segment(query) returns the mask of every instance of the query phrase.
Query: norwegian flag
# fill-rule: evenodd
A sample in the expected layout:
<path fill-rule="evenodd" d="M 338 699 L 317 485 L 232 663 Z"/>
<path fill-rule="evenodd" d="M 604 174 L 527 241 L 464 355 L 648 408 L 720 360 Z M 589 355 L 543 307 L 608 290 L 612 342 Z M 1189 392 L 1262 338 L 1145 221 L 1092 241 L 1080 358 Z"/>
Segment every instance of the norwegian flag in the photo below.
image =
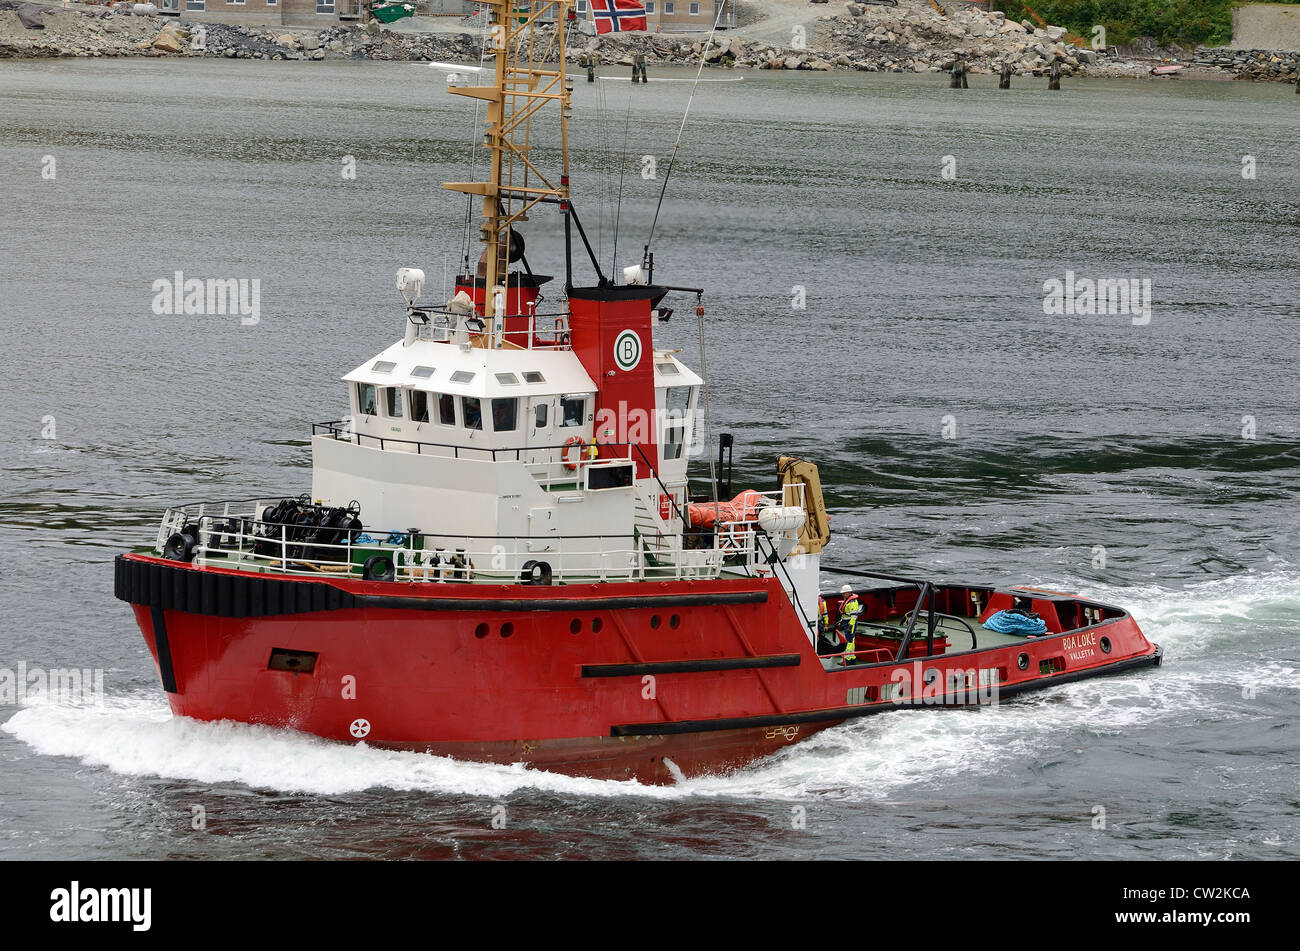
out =
<path fill-rule="evenodd" d="M 643 31 L 648 30 L 645 7 L 634 0 L 591 0 L 596 32 L 600 34 L 614 32 Z"/>

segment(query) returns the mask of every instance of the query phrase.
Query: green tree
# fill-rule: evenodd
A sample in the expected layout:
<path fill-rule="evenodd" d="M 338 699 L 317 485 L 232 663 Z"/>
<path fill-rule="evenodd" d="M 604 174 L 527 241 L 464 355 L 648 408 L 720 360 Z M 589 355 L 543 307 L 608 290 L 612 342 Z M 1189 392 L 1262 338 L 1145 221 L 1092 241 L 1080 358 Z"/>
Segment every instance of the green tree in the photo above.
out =
<path fill-rule="evenodd" d="M 1031 10 L 1048 23 L 1065 27 L 1074 34 L 1086 38 L 1091 37 L 1093 25 L 1105 26 L 1109 45 L 1126 45 L 1142 37 L 1150 37 L 1161 44 L 1178 43 L 1185 46 L 1226 44 L 1231 38 L 1233 9 L 1240 0 L 1029 0 L 994 0 L 994 7 L 1005 11 L 1010 19 L 1036 22 Z M 1300 0 L 1274 0 L 1274 2 L 1300 3 Z"/>

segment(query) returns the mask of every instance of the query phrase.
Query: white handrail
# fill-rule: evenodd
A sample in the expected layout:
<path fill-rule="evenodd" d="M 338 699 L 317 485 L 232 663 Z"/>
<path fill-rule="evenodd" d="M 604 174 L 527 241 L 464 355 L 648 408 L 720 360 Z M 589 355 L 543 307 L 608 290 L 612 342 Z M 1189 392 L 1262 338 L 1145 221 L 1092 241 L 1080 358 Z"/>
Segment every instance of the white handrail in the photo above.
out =
<path fill-rule="evenodd" d="M 271 523 L 261 520 L 262 501 L 249 508 L 225 502 L 219 508 L 202 503 L 195 508 L 168 508 L 161 520 L 157 550 L 161 555 L 169 538 L 189 526 L 195 541 L 191 549 L 196 564 L 295 575 L 330 575 L 363 578 L 367 561 L 378 555 L 388 561 L 374 576 L 409 582 L 475 581 L 496 583 L 521 581 L 529 562 L 545 563 L 550 569 L 553 582 L 606 581 L 636 581 L 718 577 L 728 553 L 718 548 L 685 551 L 678 538 L 662 537 L 656 541 L 676 541 L 672 548 L 657 544 L 651 560 L 640 535 L 546 536 L 547 552 L 529 551 L 537 537 L 485 537 L 432 533 L 385 532 Z M 319 541 L 310 536 L 315 531 L 337 533 L 338 541 Z"/>

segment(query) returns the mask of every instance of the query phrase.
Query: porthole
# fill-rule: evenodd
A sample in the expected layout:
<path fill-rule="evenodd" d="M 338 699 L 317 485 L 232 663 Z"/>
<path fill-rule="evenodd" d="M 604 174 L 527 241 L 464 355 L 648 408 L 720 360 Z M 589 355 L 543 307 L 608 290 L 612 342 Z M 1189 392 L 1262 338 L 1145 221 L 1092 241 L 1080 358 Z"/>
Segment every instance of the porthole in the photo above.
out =
<path fill-rule="evenodd" d="M 569 627 L 571 634 L 579 634 L 582 628 L 582 622 L 578 617 L 571 620 Z"/>
<path fill-rule="evenodd" d="M 670 616 L 669 623 L 670 627 L 674 629 L 678 628 L 680 625 L 680 619 L 679 615 L 674 614 Z"/>
<path fill-rule="evenodd" d="M 1108 637 L 1102 636 L 1099 642 L 1101 649 L 1104 653 L 1110 653 L 1112 649 L 1112 645 Z"/>
<path fill-rule="evenodd" d="M 599 633 L 602 629 L 603 623 L 602 618 L 596 617 L 591 620 L 591 631 L 594 633 Z"/>
<path fill-rule="evenodd" d="M 656 614 L 651 617 L 650 622 L 650 626 L 653 630 L 659 628 L 661 624 L 661 620 L 660 616 Z"/>
<path fill-rule="evenodd" d="M 514 632 L 514 626 L 512 622 L 506 622 L 501 625 L 500 632 L 500 636 L 503 638 L 509 638 Z"/>
<path fill-rule="evenodd" d="M 1027 653 L 1020 653 L 1017 659 L 1018 668 L 1023 671 L 1028 669 L 1029 663 L 1029 658 Z"/>
<path fill-rule="evenodd" d="M 475 632 L 475 638 L 482 639 L 488 636 L 489 632 L 489 625 L 485 622 L 477 625 Z"/>

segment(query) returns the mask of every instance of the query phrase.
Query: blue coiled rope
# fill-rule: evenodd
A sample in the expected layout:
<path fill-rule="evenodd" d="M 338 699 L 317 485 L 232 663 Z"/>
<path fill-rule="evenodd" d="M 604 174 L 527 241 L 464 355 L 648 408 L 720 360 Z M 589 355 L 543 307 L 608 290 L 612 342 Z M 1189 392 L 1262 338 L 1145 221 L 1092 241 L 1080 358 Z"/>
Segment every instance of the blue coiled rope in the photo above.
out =
<path fill-rule="evenodd" d="M 1047 629 L 1045 622 L 1039 617 L 1028 617 L 1024 615 L 1005 610 L 995 613 L 982 625 L 987 629 L 1000 633 L 1026 636 L 1044 634 Z"/>

